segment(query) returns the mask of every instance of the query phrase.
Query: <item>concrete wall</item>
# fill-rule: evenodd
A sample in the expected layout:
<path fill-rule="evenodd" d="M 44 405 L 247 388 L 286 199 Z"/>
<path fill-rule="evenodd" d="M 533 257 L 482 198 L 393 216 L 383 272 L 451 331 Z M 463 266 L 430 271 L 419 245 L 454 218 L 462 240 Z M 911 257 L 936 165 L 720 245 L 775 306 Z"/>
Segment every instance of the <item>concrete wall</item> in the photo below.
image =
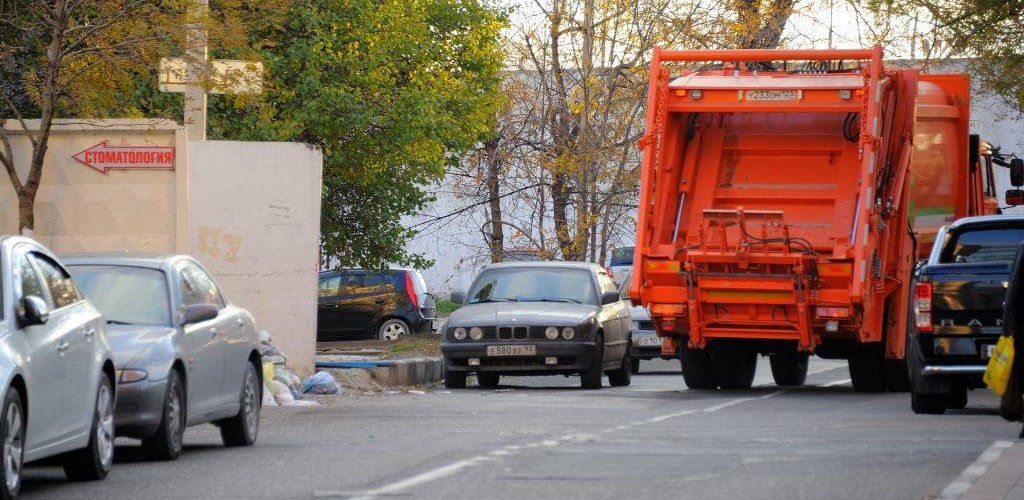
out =
<path fill-rule="evenodd" d="M 173 122 L 161 120 L 128 120 L 62 121 L 53 129 L 36 203 L 35 238 L 57 253 L 88 251 L 143 251 L 193 254 L 211 271 L 229 300 L 252 311 L 259 327 L 267 330 L 289 357 L 289 364 L 297 373 L 312 373 L 316 322 L 316 271 L 318 266 L 321 152 L 304 145 L 286 143 L 188 142 L 184 128 Z M 105 140 L 112 146 L 174 146 L 174 170 L 110 170 L 104 173 L 76 161 L 72 156 Z M 18 200 L 8 179 L 0 181 L 0 232 L 18 234 Z M 8 121 L 7 129 L 13 136 L 12 145 L 22 180 L 26 178 L 31 153 L 29 140 L 18 124 Z"/>
<path fill-rule="evenodd" d="M 211 141 L 189 143 L 188 210 L 188 232 L 189 252 L 203 263 L 216 278 L 228 300 L 253 312 L 259 328 L 267 330 L 288 357 L 291 368 L 304 374 L 312 373 L 316 323 L 321 174 L 322 156 L 319 150 L 302 144 Z"/>

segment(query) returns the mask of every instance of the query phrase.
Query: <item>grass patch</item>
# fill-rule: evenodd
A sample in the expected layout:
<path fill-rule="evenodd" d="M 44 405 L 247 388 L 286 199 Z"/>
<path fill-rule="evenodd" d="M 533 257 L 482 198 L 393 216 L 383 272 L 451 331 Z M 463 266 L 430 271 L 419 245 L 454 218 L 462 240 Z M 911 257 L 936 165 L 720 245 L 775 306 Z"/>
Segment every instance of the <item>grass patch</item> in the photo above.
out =
<path fill-rule="evenodd" d="M 412 354 L 419 356 L 440 356 L 440 341 L 439 336 L 433 335 L 428 336 L 422 335 L 413 336 L 407 335 L 394 342 L 390 342 L 382 356 L 384 358 L 407 357 Z"/>
<path fill-rule="evenodd" d="M 444 300 L 436 301 L 435 307 L 436 313 L 439 314 L 449 315 L 450 314 L 461 307 L 461 304 L 456 303 L 451 301 Z"/>

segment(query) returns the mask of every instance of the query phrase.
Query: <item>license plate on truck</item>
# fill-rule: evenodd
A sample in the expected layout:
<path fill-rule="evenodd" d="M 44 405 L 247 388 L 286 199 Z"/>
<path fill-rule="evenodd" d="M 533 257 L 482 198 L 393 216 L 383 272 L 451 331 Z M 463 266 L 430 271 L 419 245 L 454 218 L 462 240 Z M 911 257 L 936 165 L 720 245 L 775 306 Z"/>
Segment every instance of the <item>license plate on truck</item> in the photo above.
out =
<path fill-rule="evenodd" d="M 634 343 L 638 346 L 661 346 L 661 338 L 654 336 L 648 336 L 639 336 L 634 339 Z"/>
<path fill-rule="evenodd" d="M 498 346 L 487 346 L 486 354 L 493 357 L 508 356 L 532 356 L 536 355 L 536 345 L 500 345 Z"/>
<path fill-rule="evenodd" d="M 793 90 L 746 90 L 746 100 L 755 101 L 772 101 L 797 100 L 797 91 Z"/>
<path fill-rule="evenodd" d="M 982 353 L 983 359 L 990 359 L 995 349 L 995 344 L 988 344 L 982 346 Z"/>

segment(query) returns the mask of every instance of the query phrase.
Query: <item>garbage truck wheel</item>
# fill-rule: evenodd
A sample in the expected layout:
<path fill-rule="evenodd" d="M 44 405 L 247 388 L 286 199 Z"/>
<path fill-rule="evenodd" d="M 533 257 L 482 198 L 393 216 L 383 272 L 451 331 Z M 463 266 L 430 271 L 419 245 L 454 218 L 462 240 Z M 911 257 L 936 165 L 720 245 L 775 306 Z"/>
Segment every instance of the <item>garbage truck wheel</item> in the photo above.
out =
<path fill-rule="evenodd" d="M 769 357 L 771 369 L 774 381 L 779 386 L 800 386 L 805 383 L 808 367 L 809 353 L 788 352 L 783 353 L 771 354 Z"/>
<path fill-rule="evenodd" d="M 714 374 L 710 352 L 708 349 L 695 349 L 687 346 L 681 342 L 680 351 L 680 358 L 682 375 L 688 388 L 696 390 L 708 390 L 716 388 Z"/>

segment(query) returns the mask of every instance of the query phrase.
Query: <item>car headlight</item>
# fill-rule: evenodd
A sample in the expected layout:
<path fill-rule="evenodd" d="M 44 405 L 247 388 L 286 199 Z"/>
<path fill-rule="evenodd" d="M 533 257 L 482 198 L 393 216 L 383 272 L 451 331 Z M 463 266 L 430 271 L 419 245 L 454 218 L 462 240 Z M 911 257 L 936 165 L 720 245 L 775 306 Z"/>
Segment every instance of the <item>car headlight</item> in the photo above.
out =
<path fill-rule="evenodd" d="M 564 339 L 569 340 L 573 339 L 575 336 L 575 329 L 572 327 L 565 327 L 561 329 L 561 334 Z"/>
<path fill-rule="evenodd" d="M 146 371 L 133 369 L 126 369 L 122 370 L 118 370 L 116 374 L 119 383 L 130 383 L 140 381 L 146 379 L 148 375 Z"/>
<path fill-rule="evenodd" d="M 550 340 L 553 340 L 557 338 L 559 334 L 559 329 L 554 326 L 548 326 L 545 330 L 545 337 Z"/>
<path fill-rule="evenodd" d="M 467 335 L 467 330 L 464 328 L 460 327 L 454 329 L 453 334 L 454 338 L 458 340 L 463 340 L 465 339 Z"/>
<path fill-rule="evenodd" d="M 469 331 L 469 337 L 473 340 L 480 340 L 483 336 L 483 330 L 478 327 L 472 327 Z"/>

